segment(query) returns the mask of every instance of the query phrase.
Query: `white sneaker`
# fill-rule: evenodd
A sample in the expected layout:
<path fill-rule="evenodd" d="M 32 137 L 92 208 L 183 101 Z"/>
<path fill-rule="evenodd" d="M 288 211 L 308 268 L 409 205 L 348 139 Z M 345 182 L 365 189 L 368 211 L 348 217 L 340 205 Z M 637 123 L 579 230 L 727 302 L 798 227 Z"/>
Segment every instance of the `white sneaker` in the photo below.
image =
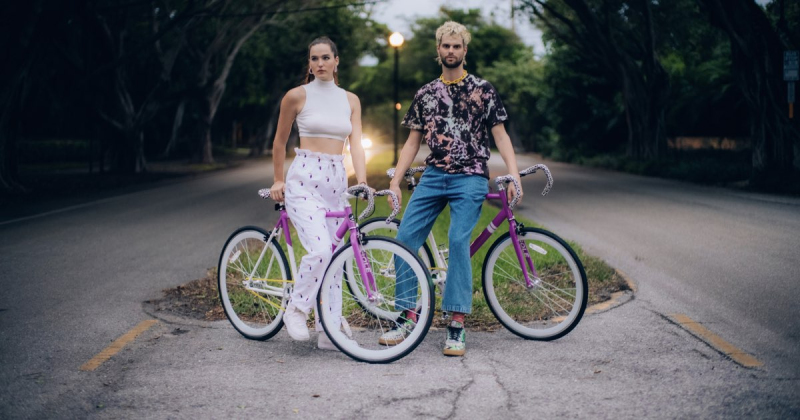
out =
<path fill-rule="evenodd" d="M 338 351 L 338 349 L 332 342 L 324 331 L 319 332 L 318 339 L 318 343 L 317 347 L 322 350 L 327 350 Z"/>
<path fill-rule="evenodd" d="M 286 330 L 293 339 L 299 341 L 307 341 L 310 337 L 308 329 L 306 324 L 307 316 L 306 314 L 298 309 L 294 305 L 290 304 L 287 307 L 283 317 L 283 320 L 286 326 Z"/>
<path fill-rule="evenodd" d="M 337 351 L 339 350 L 335 345 L 330 339 L 324 331 L 319 332 L 318 341 L 318 348 L 322 350 L 328 350 Z M 344 337 L 345 342 L 354 342 L 354 341 L 346 337 Z"/>

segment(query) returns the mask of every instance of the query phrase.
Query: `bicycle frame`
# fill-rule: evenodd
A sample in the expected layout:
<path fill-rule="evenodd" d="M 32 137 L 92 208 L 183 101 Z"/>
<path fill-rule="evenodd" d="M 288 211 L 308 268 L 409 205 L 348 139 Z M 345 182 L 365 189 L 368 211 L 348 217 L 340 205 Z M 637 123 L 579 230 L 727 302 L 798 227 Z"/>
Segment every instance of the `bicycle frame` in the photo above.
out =
<path fill-rule="evenodd" d="M 499 200 L 502 204 L 502 208 L 490 223 L 472 243 L 470 246 L 470 257 L 474 256 L 477 251 L 482 247 L 504 220 L 507 220 L 509 224 L 509 232 L 526 283 L 526 287 L 531 288 L 537 284 L 530 277 L 528 270 L 532 272 L 533 276 L 538 278 L 536 270 L 527 248 L 521 246 L 518 235 L 518 225 L 515 219 L 513 212 L 508 203 L 505 196 L 505 190 L 501 188 L 499 192 L 495 193 L 488 193 L 485 200 Z"/>
<path fill-rule="evenodd" d="M 366 256 L 361 248 L 357 226 L 351 207 L 347 205 L 342 211 L 329 211 L 325 213 L 325 218 L 343 218 L 344 220 L 337 229 L 334 236 L 332 246 L 332 254 L 345 245 L 343 240 L 346 233 L 350 231 L 350 243 L 356 256 L 356 263 L 367 293 L 367 299 L 372 302 L 378 298 L 377 286 L 370 265 L 366 263 Z M 265 242 L 269 244 L 276 237 L 282 233 L 287 246 L 293 279 L 297 279 L 297 265 L 294 253 L 289 223 L 289 218 L 284 204 L 278 204 L 277 208 L 280 213 L 279 219 Z M 260 288 L 256 288 L 254 284 L 261 284 L 254 281 L 253 276 L 255 269 L 259 266 L 267 248 L 265 248 L 254 266 L 253 272 L 251 272 L 245 285 L 245 289 L 280 297 L 284 295 L 284 289 L 264 284 Z"/>
<path fill-rule="evenodd" d="M 486 201 L 493 200 L 498 200 L 502 203 L 502 207 L 490 223 L 470 245 L 470 257 L 473 257 L 477 252 L 486 242 L 501 224 L 506 219 L 509 224 L 509 233 L 514 244 L 514 248 L 524 276 L 526 287 L 530 288 L 534 287 L 538 284 L 538 280 L 532 280 L 529 270 L 535 279 L 539 279 L 533 261 L 527 248 L 521 246 L 518 235 L 518 225 L 514 216 L 513 211 L 505 197 L 506 191 L 501 185 L 498 193 L 487 193 L 485 197 Z M 447 262 L 437 244 L 433 232 L 429 232 L 428 239 L 431 245 L 436 267 L 431 267 L 432 273 L 436 271 L 447 273 Z M 409 186 L 409 190 L 413 190 L 416 185 L 416 178 L 406 176 Z"/>

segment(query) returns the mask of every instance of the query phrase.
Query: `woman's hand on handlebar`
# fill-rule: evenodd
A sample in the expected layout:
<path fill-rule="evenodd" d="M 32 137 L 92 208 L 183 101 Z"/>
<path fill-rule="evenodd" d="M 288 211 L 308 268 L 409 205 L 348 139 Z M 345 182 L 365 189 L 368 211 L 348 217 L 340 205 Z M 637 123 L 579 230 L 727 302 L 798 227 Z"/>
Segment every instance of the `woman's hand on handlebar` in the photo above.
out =
<path fill-rule="evenodd" d="M 270 197 L 277 202 L 284 202 L 285 185 L 284 181 L 276 181 L 270 189 Z"/>
<path fill-rule="evenodd" d="M 360 182 L 356 185 L 360 185 L 366 187 L 370 190 L 370 195 L 374 196 L 376 192 L 377 191 L 366 183 L 368 182 Z M 365 201 L 369 201 L 367 194 L 359 194 L 360 198 Z"/>

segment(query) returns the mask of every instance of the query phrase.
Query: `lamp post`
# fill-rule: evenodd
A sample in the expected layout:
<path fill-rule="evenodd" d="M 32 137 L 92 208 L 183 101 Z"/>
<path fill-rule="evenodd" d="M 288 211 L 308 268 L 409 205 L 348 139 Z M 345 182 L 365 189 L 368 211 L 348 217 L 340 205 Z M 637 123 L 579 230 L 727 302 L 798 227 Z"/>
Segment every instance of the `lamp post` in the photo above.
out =
<path fill-rule="evenodd" d="M 393 164 L 396 164 L 398 160 L 398 132 L 400 103 L 398 97 L 398 85 L 399 63 L 399 49 L 402 45 L 404 41 L 404 37 L 398 32 L 393 32 L 389 38 L 389 43 L 394 49 L 394 109 L 394 155 Z"/>

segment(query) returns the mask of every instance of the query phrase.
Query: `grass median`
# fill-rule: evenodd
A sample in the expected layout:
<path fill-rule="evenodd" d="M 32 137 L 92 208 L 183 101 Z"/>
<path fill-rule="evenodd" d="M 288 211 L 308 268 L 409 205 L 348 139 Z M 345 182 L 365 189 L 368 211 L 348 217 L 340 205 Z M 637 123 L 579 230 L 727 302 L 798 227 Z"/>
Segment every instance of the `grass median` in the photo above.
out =
<path fill-rule="evenodd" d="M 211 268 L 205 277 L 166 291 L 163 300 L 151 302 L 160 310 L 172 312 L 179 315 L 208 320 L 219 320 L 225 318 L 217 296 L 216 268 Z M 629 288 L 627 284 L 615 270 L 596 257 L 586 254 L 578 244 L 568 241 L 569 245 L 576 253 L 584 265 L 589 285 L 589 305 L 608 300 L 612 293 Z M 471 329 L 492 330 L 501 327 L 491 312 L 485 300 L 482 289 L 482 272 L 484 259 L 492 243 L 507 230 L 505 222 L 471 259 L 473 278 L 473 312 L 468 318 L 468 325 Z M 388 188 L 389 180 L 385 171 L 392 165 L 392 152 L 380 153 L 369 161 L 368 168 L 368 184 L 377 190 Z M 446 208 L 434 224 L 433 233 L 438 244 L 446 244 L 450 220 L 449 208 Z M 478 222 L 472 234 L 473 240 L 485 228 L 497 213 L 498 209 L 492 205 L 484 205 Z M 373 216 L 383 216 L 390 214 L 390 206 L 385 198 L 377 198 Z M 296 235 L 293 231 L 294 252 L 298 262 L 305 253 Z M 353 211 L 357 216 L 367 204 L 360 200 L 352 200 Z M 517 220 L 527 226 L 544 228 L 531 221 L 518 216 Z M 439 313 L 434 320 L 434 326 L 443 326 L 445 322 Z M 403 200 L 403 210 L 412 194 L 404 189 Z M 350 185 L 354 184 L 356 179 L 350 178 Z M 402 212 L 397 216 L 402 219 Z"/>

